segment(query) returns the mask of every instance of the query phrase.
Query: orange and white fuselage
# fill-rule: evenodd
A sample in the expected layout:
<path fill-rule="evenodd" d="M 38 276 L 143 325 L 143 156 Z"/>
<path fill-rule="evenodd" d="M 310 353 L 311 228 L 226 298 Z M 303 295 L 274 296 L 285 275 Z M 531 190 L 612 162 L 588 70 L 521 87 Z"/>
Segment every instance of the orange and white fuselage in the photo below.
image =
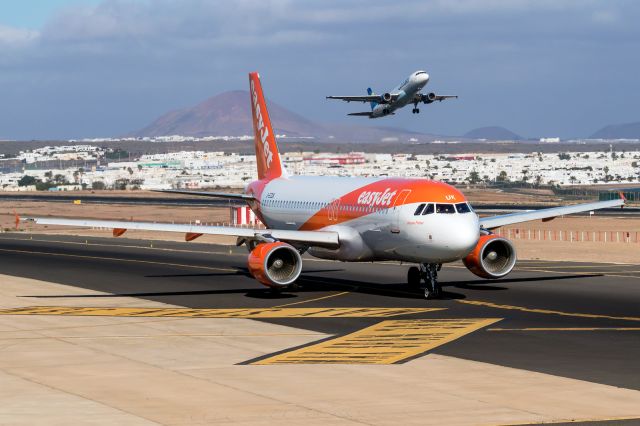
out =
<path fill-rule="evenodd" d="M 442 263 L 461 259 L 475 247 L 479 237 L 479 226 L 478 217 L 469 207 L 462 193 L 448 184 L 424 179 L 290 176 L 266 181 L 256 181 L 248 186 L 247 193 L 257 199 L 251 206 L 268 228 L 275 229 L 322 231 L 333 231 L 339 233 L 340 247 L 335 250 L 313 247 L 309 252 L 316 257 L 348 261 L 395 260 L 410 262 Z"/>

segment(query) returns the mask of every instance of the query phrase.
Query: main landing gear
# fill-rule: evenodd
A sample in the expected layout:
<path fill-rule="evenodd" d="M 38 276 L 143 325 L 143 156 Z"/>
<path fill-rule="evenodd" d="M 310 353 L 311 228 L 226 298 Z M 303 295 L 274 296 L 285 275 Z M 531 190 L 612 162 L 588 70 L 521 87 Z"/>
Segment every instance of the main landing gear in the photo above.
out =
<path fill-rule="evenodd" d="M 413 114 L 417 114 L 421 111 L 420 110 L 417 106 L 417 103 L 414 103 L 414 109 L 413 107 L 412 112 Z"/>
<path fill-rule="evenodd" d="M 441 287 L 437 280 L 437 274 L 443 264 L 427 263 L 423 263 L 418 267 L 410 267 L 407 276 L 408 285 L 415 288 L 423 288 L 425 297 L 426 299 L 439 298 L 442 292 Z M 421 285 L 424 280 L 424 287 Z"/>

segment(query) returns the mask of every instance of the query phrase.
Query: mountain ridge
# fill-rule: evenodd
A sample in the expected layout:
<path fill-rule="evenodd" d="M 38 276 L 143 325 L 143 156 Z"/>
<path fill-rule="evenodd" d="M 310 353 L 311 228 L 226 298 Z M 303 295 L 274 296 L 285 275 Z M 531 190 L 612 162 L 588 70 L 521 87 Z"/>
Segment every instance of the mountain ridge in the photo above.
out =
<path fill-rule="evenodd" d="M 612 124 L 604 126 L 592 134 L 589 138 L 596 139 L 640 139 L 640 121 L 636 122 L 632 122 L 617 124 Z"/>
<path fill-rule="evenodd" d="M 242 90 L 233 90 L 210 97 L 192 107 L 182 108 L 165 113 L 143 128 L 132 132 L 127 136 L 146 137 L 177 135 L 198 137 L 211 136 L 239 136 L 252 134 L 251 106 L 249 92 Z M 427 142 L 439 138 L 448 138 L 444 136 L 439 136 L 392 127 L 382 126 L 365 126 L 354 123 L 326 124 L 314 122 L 267 99 L 268 111 L 276 134 L 294 138 L 311 137 L 321 141 L 329 141 L 336 139 L 353 142 L 384 142 L 394 138 L 401 142 Z"/>
<path fill-rule="evenodd" d="M 463 135 L 464 138 L 475 139 L 502 140 L 519 140 L 523 139 L 521 136 L 515 133 L 510 130 L 500 126 L 486 126 L 473 129 L 469 131 Z"/>

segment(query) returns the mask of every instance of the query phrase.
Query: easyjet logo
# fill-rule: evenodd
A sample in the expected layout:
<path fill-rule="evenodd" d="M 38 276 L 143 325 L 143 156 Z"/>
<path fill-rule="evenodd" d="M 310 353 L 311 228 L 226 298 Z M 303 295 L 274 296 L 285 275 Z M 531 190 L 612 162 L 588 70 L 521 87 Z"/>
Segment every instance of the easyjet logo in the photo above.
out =
<path fill-rule="evenodd" d="M 257 131 L 260 136 L 260 140 L 262 145 L 263 153 L 266 163 L 267 168 L 269 167 L 272 161 L 273 154 L 272 153 L 268 141 L 269 131 L 267 127 L 265 126 L 261 111 L 260 105 L 258 101 L 258 95 L 255 89 L 255 85 L 253 80 L 251 80 L 250 85 L 252 96 L 253 105 L 255 113 L 254 119 L 257 126 Z"/>
<path fill-rule="evenodd" d="M 360 194 L 357 200 L 358 204 L 361 204 L 373 206 L 389 206 L 393 197 L 394 197 L 397 191 L 391 192 L 391 188 L 386 188 L 383 192 L 365 191 Z"/>

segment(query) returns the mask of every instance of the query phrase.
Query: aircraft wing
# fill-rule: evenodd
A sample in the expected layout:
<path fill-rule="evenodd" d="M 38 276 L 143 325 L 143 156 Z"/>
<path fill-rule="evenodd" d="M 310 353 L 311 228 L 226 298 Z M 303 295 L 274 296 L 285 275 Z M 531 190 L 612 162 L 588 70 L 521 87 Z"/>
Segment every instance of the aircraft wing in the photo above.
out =
<path fill-rule="evenodd" d="M 559 216 L 589 211 L 606 208 L 621 207 L 625 204 L 625 198 L 620 199 L 580 204 L 558 207 L 520 212 L 480 218 L 480 224 L 483 229 L 492 229 L 507 225 L 524 222 L 543 219 L 551 219 Z"/>
<path fill-rule="evenodd" d="M 435 97 L 435 101 L 440 101 L 453 98 L 458 98 L 458 95 L 436 95 Z"/>
<path fill-rule="evenodd" d="M 371 117 L 372 115 L 372 113 L 370 112 L 356 112 L 354 113 L 349 113 L 346 115 L 353 116 L 364 116 Z"/>
<path fill-rule="evenodd" d="M 214 235 L 233 236 L 248 239 L 265 239 L 272 238 L 279 241 L 304 243 L 314 246 L 321 246 L 331 248 L 339 247 L 338 232 L 320 231 L 310 231 L 263 229 L 245 228 L 229 226 L 210 226 L 186 224 L 122 221 L 55 218 L 24 218 L 23 221 L 35 223 L 41 225 L 48 225 L 113 229 L 113 236 L 120 236 L 127 230 L 139 230 L 184 233 L 187 241 L 193 240 L 201 235 Z"/>
<path fill-rule="evenodd" d="M 153 192 L 167 193 L 171 193 L 189 195 L 209 197 L 225 198 L 229 199 L 242 200 L 246 200 L 248 201 L 256 199 L 253 196 L 245 194 L 236 193 L 214 192 L 193 191 L 173 190 L 156 190 Z"/>
<path fill-rule="evenodd" d="M 435 93 L 431 92 L 432 93 L 425 94 L 419 93 L 415 95 L 414 100 L 416 102 L 422 102 L 426 104 L 429 104 L 437 101 L 440 102 L 444 100 L 454 98 L 458 99 L 458 95 L 439 95 Z"/>
<path fill-rule="evenodd" d="M 326 99 L 335 99 L 342 100 L 348 102 L 361 102 L 366 103 L 375 102 L 380 104 L 384 104 L 389 103 L 394 101 L 398 98 L 399 94 L 390 94 L 390 99 L 386 100 L 380 95 L 374 95 L 352 96 L 327 96 Z"/>

